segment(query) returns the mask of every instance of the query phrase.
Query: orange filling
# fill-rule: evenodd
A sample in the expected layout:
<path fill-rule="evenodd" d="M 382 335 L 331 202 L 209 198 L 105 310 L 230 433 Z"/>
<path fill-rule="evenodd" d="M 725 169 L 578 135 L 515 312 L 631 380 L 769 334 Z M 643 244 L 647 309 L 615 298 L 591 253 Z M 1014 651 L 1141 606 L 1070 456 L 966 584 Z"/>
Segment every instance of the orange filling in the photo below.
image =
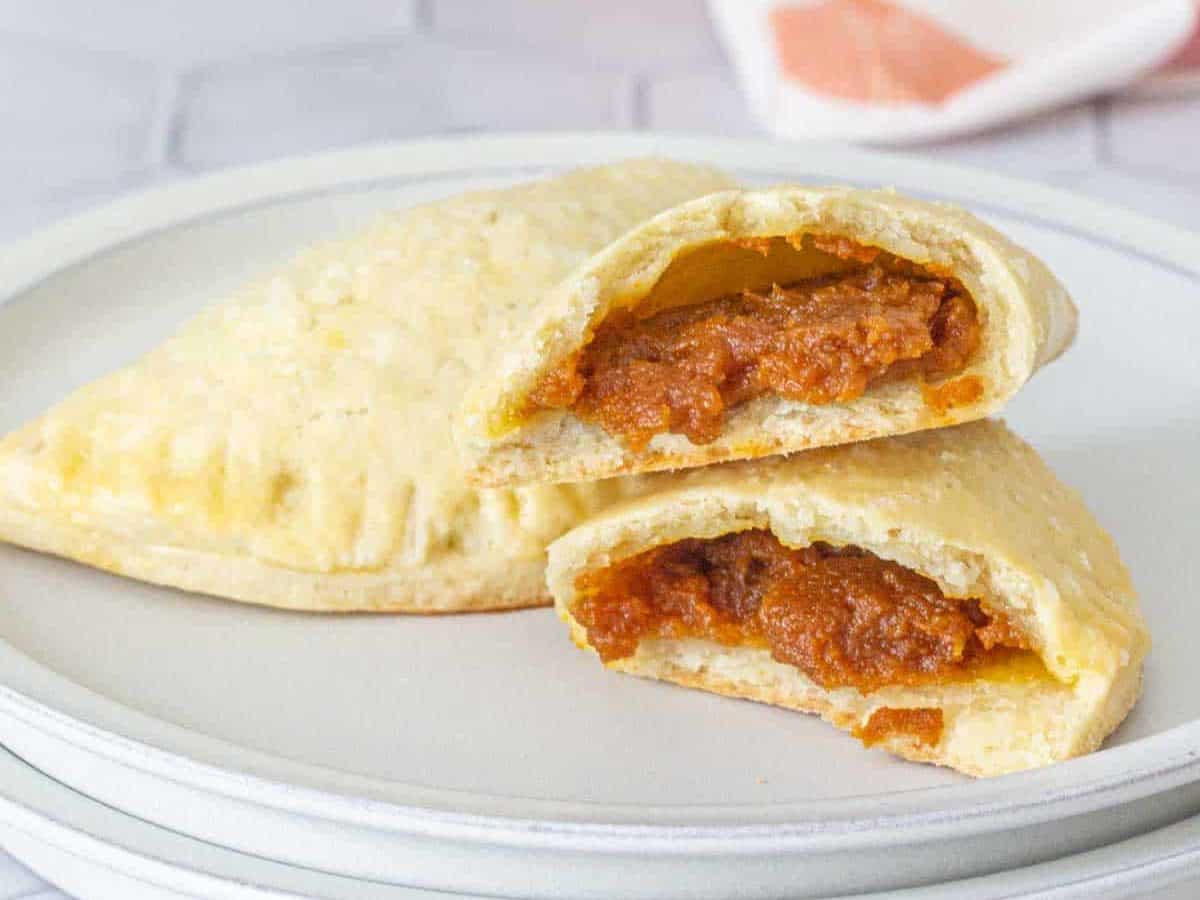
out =
<path fill-rule="evenodd" d="M 719 437 L 727 411 L 762 395 L 773 395 L 813 404 L 848 402 L 875 385 L 899 378 L 942 378 L 962 371 L 980 344 L 980 327 L 975 303 L 958 282 L 844 238 L 818 238 L 812 246 L 849 266 L 849 270 L 759 291 L 745 291 L 694 304 L 664 309 L 638 320 L 631 314 L 610 316 L 581 351 L 544 376 L 531 393 L 527 410 L 570 409 L 580 418 L 595 423 L 634 449 L 642 449 L 657 433 L 684 433 L 693 443 L 707 444 Z M 952 393 L 925 396 L 930 405 L 941 410 L 980 399 L 982 382 L 962 378 Z"/>
<path fill-rule="evenodd" d="M 573 614 L 604 661 L 631 656 L 644 638 L 704 638 L 729 646 L 767 647 L 775 660 L 795 666 L 823 688 L 855 687 L 865 694 L 886 685 L 918 685 L 963 679 L 982 666 L 1029 647 L 1023 637 L 1004 617 L 987 609 L 979 600 L 947 598 L 933 580 L 862 549 L 817 543 L 802 549 L 785 547 L 767 530 L 750 530 L 713 539 L 688 539 L 654 548 L 580 578 Z"/>
<path fill-rule="evenodd" d="M 935 746 L 940 742 L 944 726 L 942 710 L 937 708 L 901 708 L 883 707 L 874 711 L 865 725 L 854 730 L 854 736 L 860 739 L 867 748 L 896 735 L 907 735 L 915 738 L 917 742 L 929 746 Z"/>

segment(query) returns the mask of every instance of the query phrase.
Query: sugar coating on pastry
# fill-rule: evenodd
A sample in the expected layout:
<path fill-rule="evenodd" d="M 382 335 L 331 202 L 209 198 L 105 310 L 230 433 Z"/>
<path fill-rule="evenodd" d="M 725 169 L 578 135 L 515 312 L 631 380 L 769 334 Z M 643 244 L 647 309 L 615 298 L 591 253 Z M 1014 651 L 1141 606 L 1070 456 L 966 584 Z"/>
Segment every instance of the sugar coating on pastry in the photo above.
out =
<path fill-rule="evenodd" d="M 1138 697 L 1149 639 L 1130 578 L 1111 539 L 1072 490 L 1061 483 L 1031 448 L 996 421 L 987 421 L 776 458 L 723 465 L 666 476 L 647 494 L 615 505 L 553 542 L 546 578 L 576 644 L 596 652 L 617 670 L 814 713 L 903 757 L 939 763 L 976 776 L 1024 770 L 1092 751 L 1121 722 Z M 771 566 L 780 555 L 809 556 L 777 576 Z M 730 547 L 752 538 L 767 550 L 729 555 Z"/>
<path fill-rule="evenodd" d="M 513 342 L 526 308 L 593 253 L 659 210 L 730 185 L 729 178 L 709 168 L 646 159 L 586 170 L 503 190 L 469 194 L 385 216 L 357 236 L 308 249 L 282 268 L 200 312 L 171 338 L 131 366 L 87 385 L 0 442 L 0 538 L 149 581 L 251 602 L 304 609 L 445 611 L 519 606 L 545 602 L 542 574 L 546 544 L 577 520 L 636 487 L 633 482 L 480 490 L 469 485 L 448 424 L 465 390 L 493 349 Z"/>

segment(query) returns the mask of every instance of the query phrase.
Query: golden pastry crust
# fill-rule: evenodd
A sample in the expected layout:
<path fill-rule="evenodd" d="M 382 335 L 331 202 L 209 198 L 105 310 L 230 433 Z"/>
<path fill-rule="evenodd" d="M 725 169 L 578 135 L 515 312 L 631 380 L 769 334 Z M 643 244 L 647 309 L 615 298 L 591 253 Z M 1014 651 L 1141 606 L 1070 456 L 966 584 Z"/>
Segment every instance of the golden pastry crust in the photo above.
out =
<path fill-rule="evenodd" d="M 465 465 L 453 447 L 448 420 L 493 347 L 509 343 L 529 305 L 598 249 L 661 209 L 729 185 L 727 177 L 708 168 L 648 160 L 591 169 L 506 190 L 466 195 L 385 217 L 357 237 L 311 249 L 279 271 L 205 310 L 145 358 L 74 393 L 38 419 L 0 441 L 0 538 L 142 579 L 250 602 L 312 610 L 445 611 L 522 606 L 545 601 L 542 569 L 546 544 L 580 518 L 637 488 L 634 482 L 481 491 L 465 483 Z"/>
<path fill-rule="evenodd" d="M 1072 490 L 1060 483 L 1031 448 L 996 421 L 983 422 L 767 460 L 738 463 L 663 477 L 654 491 L 608 509 L 551 544 L 547 579 L 560 614 L 570 623 L 575 641 L 586 648 L 586 634 L 570 615 L 579 576 L 657 545 L 692 537 L 707 538 L 751 528 L 768 528 L 785 544 L 799 548 L 817 541 L 856 545 L 933 578 L 947 596 L 980 598 L 1019 627 L 1042 661 L 1035 671 L 1001 668 L 969 681 L 916 687 L 890 686 L 864 695 L 853 688 L 823 690 L 796 668 L 774 661 L 767 650 L 725 647 L 701 640 L 643 640 L 636 654 L 610 664 L 623 671 L 817 713 L 846 730 L 863 725 L 877 708 L 941 708 L 945 717 L 945 735 L 931 748 L 899 734 L 882 745 L 905 757 L 943 764 L 974 775 L 990 775 L 1042 765 L 1093 750 L 1120 723 L 1137 698 L 1149 639 L 1130 578 L 1112 541 Z"/>
<path fill-rule="evenodd" d="M 756 457 L 938 427 L 982 418 L 999 410 L 1037 369 L 1064 351 L 1075 333 L 1076 311 L 1065 290 L 1040 261 L 967 212 L 949 206 L 902 197 L 890 191 L 784 186 L 761 190 L 724 192 L 689 202 L 654 217 L 593 257 L 537 306 L 523 335 L 472 388 L 456 434 L 474 463 L 473 478 L 486 485 L 574 481 Z M 568 410 L 527 411 L 527 399 L 539 380 L 577 352 L 609 313 L 647 301 L 694 302 L 747 287 L 758 290 L 792 271 L 755 265 L 747 248 L 773 238 L 793 239 L 805 234 L 842 236 L 958 278 L 972 295 L 982 318 L 982 347 L 960 376 L 978 379 L 982 390 L 971 400 L 946 409 L 926 402 L 920 383 L 911 379 L 873 387 L 853 402 L 816 405 L 766 395 L 730 410 L 718 439 L 699 446 L 680 434 L 657 434 L 644 449 L 634 450 L 596 425 L 581 421 Z"/>

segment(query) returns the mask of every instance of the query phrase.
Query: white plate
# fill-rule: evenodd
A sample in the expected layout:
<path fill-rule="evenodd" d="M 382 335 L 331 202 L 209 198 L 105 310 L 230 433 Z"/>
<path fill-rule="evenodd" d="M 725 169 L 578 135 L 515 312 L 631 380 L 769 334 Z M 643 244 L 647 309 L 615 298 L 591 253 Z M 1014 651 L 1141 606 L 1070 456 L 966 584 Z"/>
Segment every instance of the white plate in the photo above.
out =
<path fill-rule="evenodd" d="M 344 900 L 451 900 L 451 895 L 401 887 L 393 887 L 314 872 L 240 854 L 144 822 L 100 804 L 59 783 L 0 748 L 0 845 L 55 885 L 81 900 L 171 900 L 200 897 L 227 900 L 278 900 L 295 897 L 319 897 Z"/>
<path fill-rule="evenodd" d="M 294 897 L 321 897 L 330 900 L 470 900 L 466 895 L 431 892 L 333 876 L 246 855 L 168 831 L 105 806 L 62 785 L 8 753 L 0 752 L 0 844 L 49 880 L 81 900 L 177 900 L 200 897 L 228 900 L 281 900 Z M 855 896 L 857 900 L 1086 900 L 1184 900 L 1200 893 L 1200 820 L 1198 816 L 1126 841 L 1048 863 L 930 887 Z"/>
<path fill-rule="evenodd" d="M 138 584 L 11 548 L 0 549 L 0 736 L 39 767 L 120 808 L 243 850 L 355 875 L 443 889 L 543 894 L 655 896 L 654 881 L 627 882 L 631 862 L 694 896 L 769 895 L 782 890 L 877 889 L 1047 859 L 1200 810 L 1200 787 L 1144 799 L 1200 778 L 1200 693 L 1185 689 L 1199 674 L 1189 645 L 1200 624 L 1197 510 L 1200 506 L 1200 370 L 1193 341 L 1200 328 L 1196 236 L 1059 192 L 971 171 L 853 151 L 651 136 L 556 136 L 434 141 L 319 156 L 228 173 L 143 194 L 34 238 L 0 258 L 0 431 L 34 414 L 68 390 L 147 349 L 199 306 L 313 238 L 351 230 L 375 211 L 578 164 L 651 153 L 716 162 L 757 184 L 785 180 L 879 183 L 968 204 L 1047 259 L 1081 304 L 1082 330 L 1073 352 L 1036 378 L 1011 407 L 1009 419 L 1087 499 L 1131 564 L 1155 638 L 1145 698 L 1105 752 L 1045 770 L 978 783 L 869 751 L 811 718 L 608 674 L 572 647 L 549 612 L 435 619 L 307 616 L 246 607 Z M 1086 814 L 1128 803 L 1124 816 Z"/>

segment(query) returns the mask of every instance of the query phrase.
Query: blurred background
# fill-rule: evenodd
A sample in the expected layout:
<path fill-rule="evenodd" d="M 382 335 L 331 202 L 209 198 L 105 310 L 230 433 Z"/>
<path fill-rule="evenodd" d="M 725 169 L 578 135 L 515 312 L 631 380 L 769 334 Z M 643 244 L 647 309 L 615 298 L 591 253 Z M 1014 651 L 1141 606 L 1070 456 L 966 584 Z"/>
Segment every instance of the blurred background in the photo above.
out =
<path fill-rule="evenodd" d="M 1045 0 L 1037 4 L 973 0 L 774 2 L 748 0 L 460 0 L 206 0 L 0 0 L 0 191 L 0 240 L 7 240 L 123 192 L 204 171 L 292 154 L 420 135 L 522 129 L 648 129 L 749 137 L 774 133 L 792 139 L 848 137 L 877 144 L 904 143 L 903 151 L 1062 185 L 1196 229 L 1200 222 L 1200 43 L 1187 50 L 1179 15 L 1191 0 Z M 1090 58 L 1076 46 L 1095 33 Z M 1057 53 L 1062 65 L 1030 66 Z M 1142 71 L 1168 69 L 1147 79 Z"/>

